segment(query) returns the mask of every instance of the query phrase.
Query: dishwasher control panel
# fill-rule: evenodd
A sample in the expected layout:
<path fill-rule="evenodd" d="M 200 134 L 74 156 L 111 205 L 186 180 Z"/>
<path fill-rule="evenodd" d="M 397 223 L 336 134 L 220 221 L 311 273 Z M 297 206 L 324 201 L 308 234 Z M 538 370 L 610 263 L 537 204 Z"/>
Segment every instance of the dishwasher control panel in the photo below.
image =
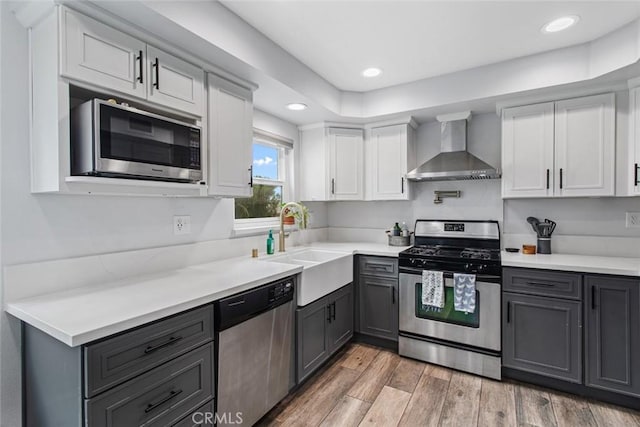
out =
<path fill-rule="evenodd" d="M 269 302 L 274 302 L 283 299 L 288 300 L 286 299 L 291 299 L 294 290 L 293 285 L 293 280 L 286 280 L 288 281 L 281 282 L 274 285 L 269 288 Z"/>
<path fill-rule="evenodd" d="M 283 279 L 221 299 L 221 300 L 214 302 L 215 324 L 216 331 L 221 331 L 231 327 L 267 311 L 289 302 L 293 300 L 294 288 L 294 277 L 288 277 Z"/>

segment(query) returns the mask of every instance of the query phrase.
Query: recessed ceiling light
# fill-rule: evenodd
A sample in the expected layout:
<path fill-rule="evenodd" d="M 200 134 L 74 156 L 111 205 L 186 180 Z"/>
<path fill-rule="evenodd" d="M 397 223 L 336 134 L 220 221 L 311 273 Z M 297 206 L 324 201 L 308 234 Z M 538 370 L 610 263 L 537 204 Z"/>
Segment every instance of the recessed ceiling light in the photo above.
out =
<path fill-rule="evenodd" d="M 299 111 L 305 110 L 309 107 L 305 104 L 301 103 L 291 103 L 287 105 L 288 110 Z"/>
<path fill-rule="evenodd" d="M 578 22 L 580 18 L 575 15 L 570 15 L 572 16 L 567 16 L 556 19 L 548 23 L 542 27 L 541 31 L 544 33 L 553 33 L 561 31 L 569 28 L 574 25 Z"/>
<path fill-rule="evenodd" d="M 363 71 L 362 74 L 365 77 L 375 77 L 380 75 L 382 71 L 378 68 L 377 68 L 371 67 L 373 68 L 368 68 Z"/>

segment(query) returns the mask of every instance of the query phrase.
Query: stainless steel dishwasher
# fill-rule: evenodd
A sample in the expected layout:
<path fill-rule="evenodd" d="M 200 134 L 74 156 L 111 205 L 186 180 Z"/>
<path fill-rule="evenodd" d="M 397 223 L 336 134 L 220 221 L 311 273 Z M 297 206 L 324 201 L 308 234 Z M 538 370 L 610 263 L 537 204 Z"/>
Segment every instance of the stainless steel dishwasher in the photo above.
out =
<path fill-rule="evenodd" d="M 255 423 L 288 394 L 291 376 L 292 356 L 294 277 L 289 277 L 221 300 L 215 303 L 217 359 L 217 409 L 216 413 L 218 425 L 239 425 L 250 426 Z"/>

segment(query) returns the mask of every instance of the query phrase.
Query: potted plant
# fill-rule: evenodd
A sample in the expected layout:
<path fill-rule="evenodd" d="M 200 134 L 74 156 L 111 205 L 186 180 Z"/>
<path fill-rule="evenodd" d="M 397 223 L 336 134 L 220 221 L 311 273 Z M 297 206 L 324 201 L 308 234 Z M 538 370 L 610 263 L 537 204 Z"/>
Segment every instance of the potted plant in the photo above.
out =
<path fill-rule="evenodd" d="M 309 217 L 309 212 L 307 207 L 298 201 L 297 203 L 300 207 L 300 209 L 293 207 L 283 207 L 287 204 L 283 202 L 280 207 L 284 209 L 283 220 L 284 225 L 292 225 L 297 222 L 299 229 L 306 229 L 308 225 Z"/>

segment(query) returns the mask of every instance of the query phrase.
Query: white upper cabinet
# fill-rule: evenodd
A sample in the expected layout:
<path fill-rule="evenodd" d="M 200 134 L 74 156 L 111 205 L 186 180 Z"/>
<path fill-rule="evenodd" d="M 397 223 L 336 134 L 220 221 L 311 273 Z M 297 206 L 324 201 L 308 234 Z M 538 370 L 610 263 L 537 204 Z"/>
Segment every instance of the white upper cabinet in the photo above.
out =
<path fill-rule="evenodd" d="M 367 139 L 365 149 L 366 153 L 367 185 L 366 191 L 368 200 L 410 200 L 410 187 L 405 177 L 407 173 L 415 167 L 415 161 L 416 157 L 415 148 L 414 128 L 409 124 L 399 124 L 372 128 Z"/>
<path fill-rule="evenodd" d="M 553 194 L 554 146 L 554 103 L 544 103 L 507 109 L 503 110 L 502 132 L 502 191 L 503 197 L 545 197 Z"/>
<path fill-rule="evenodd" d="M 329 200 L 363 200 L 364 196 L 363 177 L 363 131 L 359 129 L 351 129 L 332 128 L 328 129 L 329 147 L 330 191 Z"/>
<path fill-rule="evenodd" d="M 605 94 L 507 109 L 503 110 L 502 137 L 502 194 L 504 198 L 519 197 L 575 197 L 614 196 L 615 190 L 615 94 Z"/>
<path fill-rule="evenodd" d="M 313 125 L 300 128 L 299 169 L 299 197 L 301 201 L 364 200 L 364 172 L 363 129 L 332 127 L 321 125 Z"/>
<path fill-rule="evenodd" d="M 556 102 L 555 145 L 555 164 L 558 176 L 555 188 L 556 194 L 562 196 L 614 196 L 615 186 L 615 99 L 614 94 L 599 95 Z"/>
<path fill-rule="evenodd" d="M 66 77 L 93 84 L 142 98 L 146 98 L 146 84 L 145 80 L 146 68 L 144 58 L 146 54 L 146 44 L 141 41 L 90 18 L 75 13 L 65 8 L 62 13 L 63 44 L 61 66 L 61 74 Z"/>
<path fill-rule="evenodd" d="M 628 169 L 629 195 L 640 195 L 640 168 L 640 87 L 637 87 L 630 90 L 630 139 L 628 163 Z"/>
<path fill-rule="evenodd" d="M 202 69 L 95 20 L 64 8 L 62 14 L 63 42 L 61 76 L 91 84 L 111 91 L 135 96 L 160 105 L 199 116 L 203 116 L 204 94 L 204 73 Z"/>
<path fill-rule="evenodd" d="M 252 193 L 252 164 L 253 114 L 252 91 L 223 79 L 213 74 L 208 74 L 209 114 L 208 126 L 209 132 L 209 194 L 227 197 L 250 197 Z"/>
<path fill-rule="evenodd" d="M 156 103 L 172 107 L 198 115 L 202 115 L 204 92 L 204 73 L 202 69 L 151 46 L 147 46 L 147 69 L 150 70 L 148 82 L 148 99 Z"/>

